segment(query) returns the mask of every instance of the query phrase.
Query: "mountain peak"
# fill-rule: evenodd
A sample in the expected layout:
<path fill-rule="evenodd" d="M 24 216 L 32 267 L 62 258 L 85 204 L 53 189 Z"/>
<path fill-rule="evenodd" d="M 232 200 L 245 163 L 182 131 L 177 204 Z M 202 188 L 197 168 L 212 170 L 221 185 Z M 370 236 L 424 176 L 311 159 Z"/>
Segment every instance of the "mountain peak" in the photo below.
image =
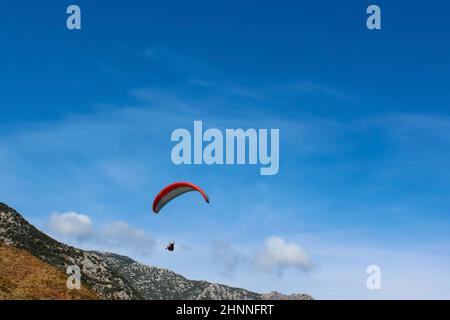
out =
<path fill-rule="evenodd" d="M 26 221 L 17 211 L 7 205 L 7 204 L 0 202 L 0 222 L 4 220 L 5 220 L 5 223 L 14 223 L 14 221 Z"/>
<path fill-rule="evenodd" d="M 15 246 L 20 248 L 21 246 L 20 239 L 28 232 L 33 228 L 37 231 L 32 225 L 27 222 L 25 218 L 14 209 L 5 204 L 0 202 L 0 241 L 8 245 Z"/>
<path fill-rule="evenodd" d="M 15 210 L 11 208 L 6 204 L 2 202 L 0 202 L 0 211 L 2 211 Z"/>

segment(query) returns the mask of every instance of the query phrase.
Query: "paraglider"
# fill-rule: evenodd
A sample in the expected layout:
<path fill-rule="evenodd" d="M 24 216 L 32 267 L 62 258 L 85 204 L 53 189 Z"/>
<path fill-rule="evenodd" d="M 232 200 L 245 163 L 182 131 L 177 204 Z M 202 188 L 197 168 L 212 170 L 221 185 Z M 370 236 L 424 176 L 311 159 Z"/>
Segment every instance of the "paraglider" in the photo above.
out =
<path fill-rule="evenodd" d="M 189 182 L 176 182 L 169 185 L 164 188 L 158 193 L 154 199 L 152 208 L 154 213 L 156 214 L 168 203 L 177 197 L 183 194 L 188 192 L 195 191 L 199 192 L 206 202 L 209 203 L 209 198 L 205 192 L 201 188 L 194 184 Z M 166 250 L 170 251 L 170 252 L 174 251 L 175 247 L 175 242 L 173 241 L 166 246 Z"/>
<path fill-rule="evenodd" d="M 205 192 L 201 188 L 194 184 L 189 182 L 176 182 L 167 186 L 160 191 L 155 198 L 153 204 L 153 212 L 156 214 L 168 203 L 177 197 L 183 194 L 188 192 L 195 191 L 199 192 L 207 203 L 209 203 L 209 198 Z"/>
<path fill-rule="evenodd" d="M 168 242 L 170 243 L 166 246 L 166 250 L 170 251 L 174 251 L 175 246 L 175 242 L 174 241 L 172 242 Z"/>

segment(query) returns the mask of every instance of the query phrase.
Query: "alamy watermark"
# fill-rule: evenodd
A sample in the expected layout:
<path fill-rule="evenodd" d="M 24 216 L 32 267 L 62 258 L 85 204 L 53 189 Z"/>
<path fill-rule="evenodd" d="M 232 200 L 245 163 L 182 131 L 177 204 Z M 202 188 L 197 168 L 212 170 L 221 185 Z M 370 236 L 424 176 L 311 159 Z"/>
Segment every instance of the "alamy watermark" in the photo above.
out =
<path fill-rule="evenodd" d="M 203 132 L 203 121 L 194 121 L 193 133 L 186 129 L 182 128 L 175 129 L 171 135 L 171 141 L 178 143 L 172 148 L 171 157 L 172 162 L 177 165 L 185 164 L 230 165 L 239 164 L 260 165 L 260 175 L 274 175 L 278 173 L 279 169 L 279 129 L 225 129 L 224 134 L 221 130 L 214 128 L 209 128 Z"/>
<path fill-rule="evenodd" d="M 381 8 L 377 5 L 371 5 L 367 7 L 366 13 L 371 15 L 367 18 L 366 22 L 366 25 L 369 30 L 380 30 L 381 28 Z"/>
<path fill-rule="evenodd" d="M 81 8 L 77 5 L 69 5 L 66 10 L 66 13 L 69 15 L 66 20 L 66 25 L 67 29 L 72 30 L 80 30 L 81 28 Z"/>
<path fill-rule="evenodd" d="M 81 9 L 79 5 L 72 4 L 67 7 L 66 12 L 67 16 L 66 21 L 66 25 L 67 29 L 72 30 L 81 30 Z M 366 14 L 370 14 L 366 21 L 366 25 L 369 30 L 381 30 L 381 8 L 377 5 L 369 5 L 366 10 Z"/>
<path fill-rule="evenodd" d="M 367 289 L 372 290 L 381 290 L 381 268 L 377 265 L 371 265 L 367 267 L 366 272 L 369 275 L 366 281 L 366 283 Z"/>
<path fill-rule="evenodd" d="M 68 276 L 66 283 L 67 288 L 71 290 L 75 289 L 79 290 L 81 287 L 81 270 L 79 266 L 75 265 L 71 265 L 67 267 L 66 272 Z"/>

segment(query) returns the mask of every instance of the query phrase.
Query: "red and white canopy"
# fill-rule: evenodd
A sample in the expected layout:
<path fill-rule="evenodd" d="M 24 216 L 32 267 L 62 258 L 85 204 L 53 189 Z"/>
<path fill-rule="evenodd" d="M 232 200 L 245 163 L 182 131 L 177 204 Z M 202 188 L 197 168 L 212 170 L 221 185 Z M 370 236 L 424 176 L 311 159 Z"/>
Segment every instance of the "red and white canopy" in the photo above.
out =
<path fill-rule="evenodd" d="M 201 188 L 194 184 L 189 182 L 176 182 L 167 186 L 160 191 L 155 198 L 153 204 L 153 213 L 157 213 L 169 202 L 175 198 L 185 193 L 193 191 L 198 191 L 203 197 L 208 204 L 209 202 L 209 198 L 205 192 Z"/>

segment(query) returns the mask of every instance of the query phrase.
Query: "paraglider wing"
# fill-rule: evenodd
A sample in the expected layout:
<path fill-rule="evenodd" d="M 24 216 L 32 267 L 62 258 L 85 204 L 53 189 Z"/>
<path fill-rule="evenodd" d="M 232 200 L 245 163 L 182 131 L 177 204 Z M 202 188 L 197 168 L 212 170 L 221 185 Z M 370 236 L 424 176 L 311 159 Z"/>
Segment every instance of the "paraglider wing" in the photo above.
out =
<path fill-rule="evenodd" d="M 185 182 L 176 182 L 169 185 L 160 191 L 155 198 L 153 204 L 153 213 L 157 213 L 169 202 L 175 198 L 187 192 L 196 191 L 200 193 L 207 203 L 209 203 L 209 198 L 204 191 L 193 183 Z"/>

